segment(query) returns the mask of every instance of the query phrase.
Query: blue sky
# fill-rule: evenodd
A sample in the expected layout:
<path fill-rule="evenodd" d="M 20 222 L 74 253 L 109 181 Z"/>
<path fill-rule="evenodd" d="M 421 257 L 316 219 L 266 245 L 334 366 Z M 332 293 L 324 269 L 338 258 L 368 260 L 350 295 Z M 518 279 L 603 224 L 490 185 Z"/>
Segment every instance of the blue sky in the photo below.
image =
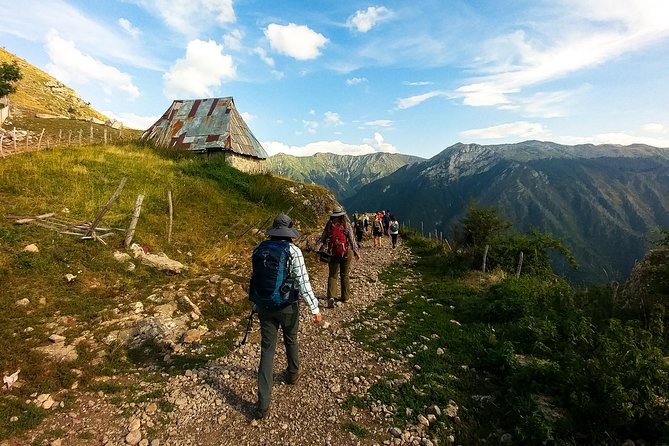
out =
<path fill-rule="evenodd" d="M 279 151 L 300 156 L 326 151 L 345 155 L 385 151 L 432 157 L 455 142 L 495 144 L 537 139 L 567 144 L 642 143 L 669 148 L 669 0 L 433 0 L 398 1 L 139 0 L 0 0 L 0 46 L 51 74 L 75 90 L 96 109 L 135 128 L 148 128 L 169 106 L 173 99 L 230 96 L 270 155 Z"/>

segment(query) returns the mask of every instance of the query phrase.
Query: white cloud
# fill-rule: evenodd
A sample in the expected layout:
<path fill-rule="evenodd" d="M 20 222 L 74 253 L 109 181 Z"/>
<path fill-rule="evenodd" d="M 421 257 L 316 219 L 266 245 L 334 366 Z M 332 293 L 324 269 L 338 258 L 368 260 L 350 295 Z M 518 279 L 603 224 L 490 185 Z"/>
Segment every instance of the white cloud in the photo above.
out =
<path fill-rule="evenodd" d="M 346 85 L 350 86 L 360 84 L 368 81 L 367 78 L 363 77 L 354 77 L 350 79 L 347 79 L 346 81 Z"/>
<path fill-rule="evenodd" d="M 568 109 L 576 97 L 582 96 L 589 87 L 585 86 L 573 91 L 566 90 L 550 92 L 540 92 L 526 98 L 515 98 L 513 103 L 501 105 L 498 108 L 502 110 L 512 110 L 517 111 L 524 116 L 530 117 L 553 118 L 568 116 L 569 114 Z"/>
<path fill-rule="evenodd" d="M 364 123 L 365 126 L 376 127 L 391 127 L 394 123 L 394 121 L 390 120 L 378 119 L 380 120 L 369 121 Z"/>
<path fill-rule="evenodd" d="M 621 145 L 644 144 L 656 147 L 669 148 L 669 138 L 662 138 L 642 136 L 620 132 L 614 132 L 612 133 L 602 133 L 589 136 L 562 136 L 553 138 L 557 143 L 574 145 L 577 144 L 617 144 Z"/>
<path fill-rule="evenodd" d="M 340 126 L 344 124 L 344 123 L 341 119 L 338 113 L 328 111 L 324 113 L 324 120 L 326 125 L 335 126 Z"/>
<path fill-rule="evenodd" d="M 133 25 L 130 21 L 124 18 L 119 18 L 118 22 L 120 27 L 130 35 L 134 39 L 138 38 L 141 33 L 141 30 L 140 30 L 134 26 Z"/>
<path fill-rule="evenodd" d="M 419 95 L 417 95 L 405 98 L 401 98 L 396 101 L 397 108 L 401 109 L 405 109 L 413 107 L 420 104 L 425 101 L 431 98 L 435 97 L 439 97 L 448 96 L 447 92 L 439 91 L 434 91 Z"/>
<path fill-rule="evenodd" d="M 456 89 L 465 104 L 475 106 L 493 106 L 512 103 L 511 95 L 528 87 L 564 77 L 569 74 L 598 66 L 629 52 L 635 51 L 669 37 L 669 4 L 664 0 L 562 0 L 561 19 L 550 17 L 550 25 L 541 28 L 547 35 L 529 35 L 525 32 L 519 31 L 490 40 L 484 49 L 478 70 L 483 75 Z M 539 23 L 537 28 L 545 24 Z"/>
<path fill-rule="evenodd" d="M 206 41 L 194 40 L 188 43 L 184 59 L 178 59 L 168 72 L 163 75 L 165 95 L 171 99 L 182 97 L 205 97 L 213 95 L 211 89 L 218 86 L 224 81 L 233 80 L 237 74 L 231 55 L 223 55 L 223 47 L 212 40 Z"/>
<path fill-rule="evenodd" d="M 422 86 L 433 85 L 434 83 L 435 82 L 427 81 L 417 81 L 409 82 L 411 81 L 407 81 L 403 82 L 403 85 L 412 86 Z"/>
<path fill-rule="evenodd" d="M 290 23 L 284 26 L 272 23 L 266 28 L 264 33 L 269 42 L 272 49 L 280 53 L 294 58 L 298 60 L 308 60 L 317 58 L 321 54 L 320 50 L 329 40 L 321 34 L 314 31 L 307 26 Z"/>
<path fill-rule="evenodd" d="M 306 120 L 302 120 L 303 125 L 308 134 L 314 134 L 318 128 L 319 124 L 317 121 Z"/>
<path fill-rule="evenodd" d="M 544 138 L 550 136 L 550 132 L 542 124 L 523 121 L 516 122 L 498 125 L 485 128 L 467 130 L 460 133 L 460 136 L 475 139 L 498 139 L 511 137 L 532 138 Z"/>
<path fill-rule="evenodd" d="M 267 53 L 264 48 L 260 47 L 255 47 L 257 48 L 254 48 L 253 52 L 260 57 L 260 59 L 264 62 L 269 66 L 274 67 L 275 63 L 273 59 L 267 55 Z"/>
<path fill-rule="evenodd" d="M 98 60 L 121 62 L 134 66 L 154 70 L 160 70 L 160 64 L 153 55 L 149 54 L 124 32 L 119 29 L 118 23 L 113 20 L 107 23 L 96 21 L 80 10 L 62 0 L 49 0 L 47 7 L 43 0 L 20 0 L 20 11 L 12 14 L 4 12 L 12 9 L 8 6 L 0 6 L 0 34 L 9 34 L 31 42 L 45 45 L 48 35 L 47 30 L 55 29 L 63 39 L 74 42 L 75 46 L 82 52 L 86 54 L 94 54 Z"/>
<path fill-rule="evenodd" d="M 146 130 L 158 120 L 161 116 L 142 116 L 129 112 L 123 112 L 115 113 L 111 111 L 102 111 L 101 113 L 113 120 L 121 121 L 125 127 L 142 130 Z"/>
<path fill-rule="evenodd" d="M 653 134 L 664 134 L 669 132 L 669 128 L 665 125 L 658 123 L 647 123 L 642 126 L 642 130 L 645 132 Z"/>
<path fill-rule="evenodd" d="M 380 7 L 372 6 L 367 8 L 367 10 L 359 10 L 347 20 L 347 26 L 351 28 L 355 28 L 358 32 L 365 33 L 371 30 L 375 26 L 380 23 L 393 17 L 393 12 L 387 8 L 382 6 Z"/>
<path fill-rule="evenodd" d="M 339 140 L 329 141 L 319 141 L 307 144 L 303 146 L 290 146 L 282 142 L 270 141 L 262 142 L 262 144 L 270 156 L 279 153 L 284 153 L 295 156 L 310 156 L 316 153 L 333 153 L 341 155 L 361 155 L 380 152 L 400 153 L 395 146 L 386 142 L 381 134 L 375 133 L 373 137 L 368 139 L 364 139 L 362 143 L 358 144 L 353 144 L 345 143 Z"/>
<path fill-rule="evenodd" d="M 107 65 L 87 54 L 82 53 L 73 42 L 61 38 L 56 30 L 50 30 L 47 36 L 46 49 L 51 62 L 46 65 L 47 71 L 56 78 L 65 83 L 73 82 L 86 83 L 93 81 L 100 83 L 104 91 L 110 95 L 116 90 L 124 91 L 132 99 L 136 99 L 140 94 L 139 89 L 133 84 L 132 77 L 112 66 Z"/>
<path fill-rule="evenodd" d="M 200 35 L 205 30 L 214 25 L 225 25 L 236 22 L 236 18 L 233 6 L 233 0 L 129 0 L 145 9 L 152 14 L 158 17 L 170 28 L 184 35 L 192 37 Z"/>
<path fill-rule="evenodd" d="M 256 119 L 256 116 L 250 113 L 246 112 L 241 112 L 240 114 L 246 123 L 248 124 Z"/>
<path fill-rule="evenodd" d="M 241 42 L 243 38 L 243 33 L 239 29 L 235 29 L 223 36 L 223 41 L 224 47 L 230 50 L 234 51 L 238 51 L 242 49 L 242 44 Z"/>

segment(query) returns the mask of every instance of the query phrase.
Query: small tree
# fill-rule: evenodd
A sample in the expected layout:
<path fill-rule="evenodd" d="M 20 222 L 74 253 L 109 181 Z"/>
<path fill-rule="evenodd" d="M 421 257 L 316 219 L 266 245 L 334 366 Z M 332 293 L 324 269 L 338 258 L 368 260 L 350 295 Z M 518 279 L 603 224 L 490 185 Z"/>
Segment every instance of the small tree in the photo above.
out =
<path fill-rule="evenodd" d="M 481 249 L 494 238 L 507 233 L 513 224 L 510 221 L 501 216 L 496 208 L 489 208 L 477 207 L 475 203 L 470 203 L 467 207 L 465 215 L 454 227 L 454 236 L 459 245 L 465 247 L 472 247 L 476 249 Z"/>
<path fill-rule="evenodd" d="M 22 75 L 19 67 L 16 61 L 11 62 L 13 63 L 5 63 L 7 62 L 0 63 L 0 97 L 3 97 L 7 95 L 16 91 L 16 87 L 12 83 L 21 79 Z"/>

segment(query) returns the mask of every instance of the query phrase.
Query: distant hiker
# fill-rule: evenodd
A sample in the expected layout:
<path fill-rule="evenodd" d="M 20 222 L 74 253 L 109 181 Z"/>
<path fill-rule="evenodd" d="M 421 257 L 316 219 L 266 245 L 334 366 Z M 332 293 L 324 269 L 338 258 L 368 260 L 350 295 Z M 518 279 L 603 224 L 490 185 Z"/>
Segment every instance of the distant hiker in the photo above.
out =
<path fill-rule="evenodd" d="M 369 218 L 367 214 L 364 214 L 363 217 L 363 221 L 364 231 L 366 232 L 368 231 L 369 223 Z"/>
<path fill-rule="evenodd" d="M 393 215 L 390 220 L 389 227 L 389 233 L 391 237 L 392 247 L 394 249 L 396 248 L 397 240 L 399 232 L 399 224 L 396 217 Z"/>
<path fill-rule="evenodd" d="M 378 213 L 372 222 L 372 228 L 373 246 L 381 248 L 381 237 L 383 233 L 383 227 L 382 218 Z"/>
<path fill-rule="evenodd" d="M 357 219 L 354 223 L 355 236 L 357 245 L 359 247 L 363 246 L 362 245 L 362 240 L 364 232 L 363 222 L 361 219 Z"/>
<path fill-rule="evenodd" d="M 296 384 L 300 375 L 298 341 L 299 310 L 298 295 L 302 297 L 314 318 L 314 323 L 319 323 L 322 319 L 317 300 L 312 289 L 302 253 L 299 247 L 292 243 L 293 238 L 299 237 L 299 233 L 294 229 L 292 221 L 287 215 L 280 213 L 274 220 L 273 225 L 266 232 L 270 239 L 262 242 L 255 248 L 252 257 L 253 270 L 250 282 L 249 297 L 254 303 L 254 308 L 259 314 L 261 333 L 261 354 L 258 375 L 258 401 L 256 407 L 255 417 L 259 419 L 267 417 L 271 400 L 271 393 L 273 381 L 273 368 L 278 329 L 281 327 L 287 359 L 285 377 L 287 384 Z"/>
<path fill-rule="evenodd" d="M 321 241 L 331 256 L 328 264 L 329 268 L 329 273 L 327 290 L 328 306 L 333 307 L 335 299 L 335 291 L 339 274 L 339 278 L 341 291 L 341 301 L 346 302 L 351 296 L 349 278 L 349 271 L 353 257 L 360 259 L 357 244 L 353 237 L 354 232 L 350 222 L 347 217 L 345 211 L 337 205 L 333 210 L 321 236 Z"/>
<path fill-rule="evenodd" d="M 383 231 L 385 236 L 389 236 L 389 231 L 390 215 L 389 211 L 385 210 L 387 211 L 383 211 L 382 221 L 383 223 L 384 229 Z"/>

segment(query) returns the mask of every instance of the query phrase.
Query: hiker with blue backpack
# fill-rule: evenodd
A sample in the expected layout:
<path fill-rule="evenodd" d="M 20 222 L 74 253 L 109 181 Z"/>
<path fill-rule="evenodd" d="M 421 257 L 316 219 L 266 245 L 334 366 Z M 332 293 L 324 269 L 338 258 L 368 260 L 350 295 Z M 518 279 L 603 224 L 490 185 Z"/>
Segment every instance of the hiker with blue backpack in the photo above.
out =
<path fill-rule="evenodd" d="M 328 266 L 329 270 L 327 291 L 328 307 L 334 307 L 335 297 L 335 293 L 338 279 L 340 283 L 341 293 L 340 301 L 345 302 L 351 297 L 349 275 L 351 264 L 354 257 L 359 260 L 360 256 L 357 243 L 354 238 L 354 232 L 351 224 L 343 208 L 336 206 L 333 210 L 321 236 L 322 247 L 326 247 L 329 258 Z"/>
<path fill-rule="evenodd" d="M 298 299 L 300 295 L 314 317 L 314 323 L 320 323 L 322 319 L 317 300 L 311 286 L 302 251 L 291 240 L 300 236 L 294 228 L 292 221 L 287 215 L 280 213 L 274 220 L 273 225 L 266 232 L 270 239 L 262 242 L 254 249 L 252 256 L 252 274 L 250 282 L 249 297 L 254 303 L 254 309 L 259 315 L 261 331 L 261 351 L 258 375 L 258 399 L 255 416 L 259 420 L 268 416 L 273 380 L 273 369 L 278 330 L 281 327 L 287 359 L 287 368 L 285 372 L 286 383 L 295 385 L 300 375 L 298 340 L 299 312 Z"/>

